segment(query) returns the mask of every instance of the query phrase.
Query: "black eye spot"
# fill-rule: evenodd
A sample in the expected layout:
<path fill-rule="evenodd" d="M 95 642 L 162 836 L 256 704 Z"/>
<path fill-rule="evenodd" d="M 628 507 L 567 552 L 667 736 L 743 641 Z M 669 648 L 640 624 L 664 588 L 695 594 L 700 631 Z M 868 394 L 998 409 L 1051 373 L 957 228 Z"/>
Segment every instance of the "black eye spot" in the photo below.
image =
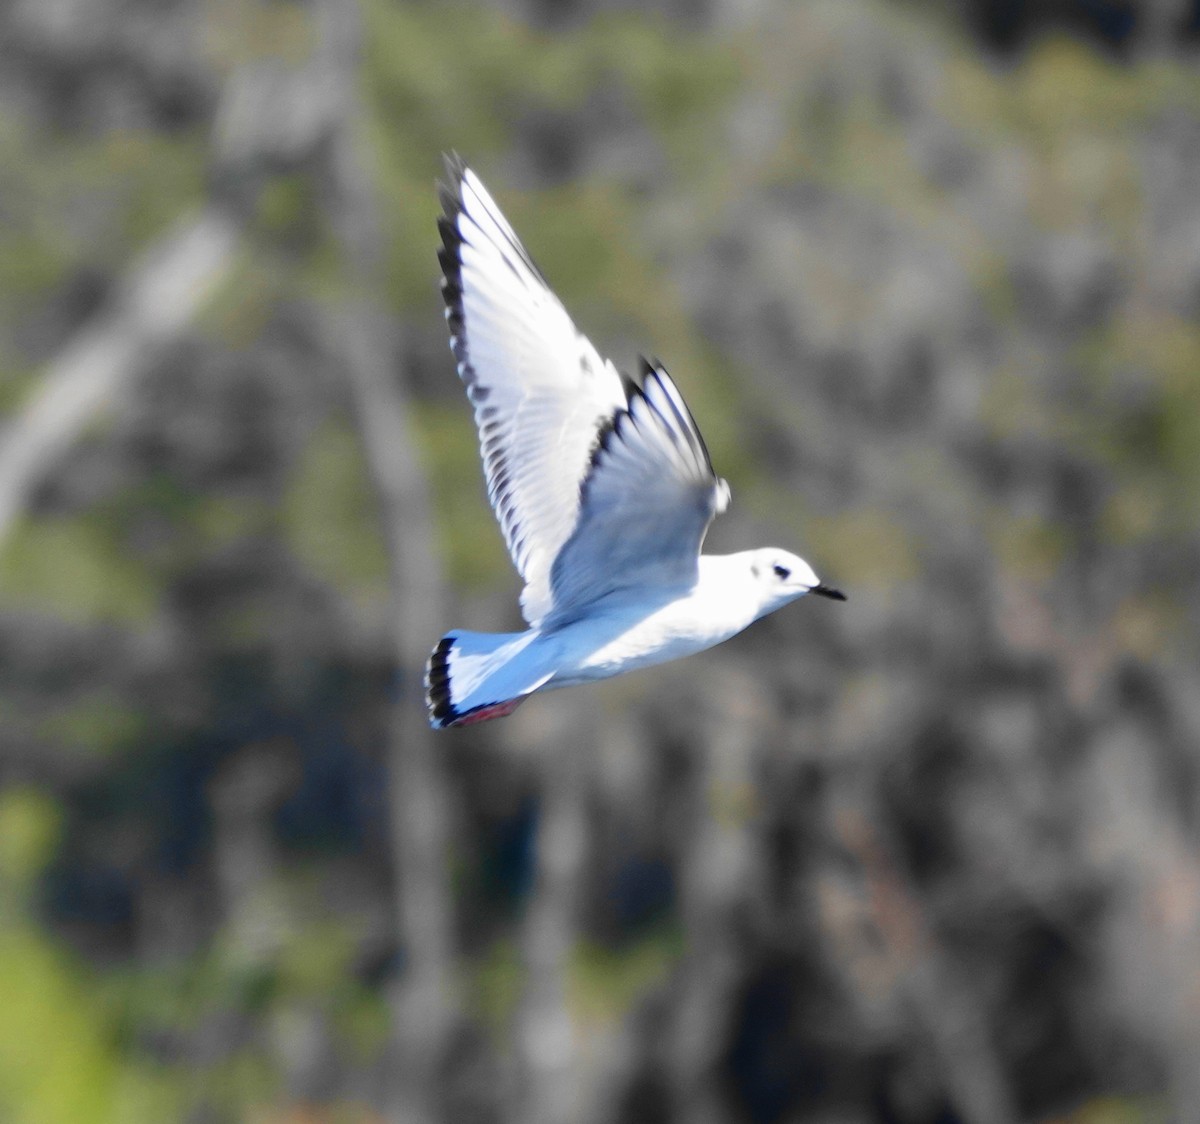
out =
<path fill-rule="evenodd" d="M 790 575 L 790 570 L 786 567 L 780 564 L 774 564 L 773 569 L 776 576 L 782 580 L 786 580 Z"/>

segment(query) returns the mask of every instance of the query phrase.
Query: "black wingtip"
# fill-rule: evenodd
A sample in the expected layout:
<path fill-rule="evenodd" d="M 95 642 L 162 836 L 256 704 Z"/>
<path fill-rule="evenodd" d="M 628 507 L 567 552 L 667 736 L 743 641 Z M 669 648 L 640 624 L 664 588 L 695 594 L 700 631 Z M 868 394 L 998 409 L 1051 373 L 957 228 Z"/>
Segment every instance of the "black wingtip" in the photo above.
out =
<path fill-rule="evenodd" d="M 641 372 L 641 380 L 635 391 L 644 397 L 646 380 L 653 378 L 661 386 L 666 385 L 669 389 L 669 395 L 672 399 L 672 405 L 684 432 L 694 439 L 698 449 L 710 473 L 716 475 L 709 450 L 693 414 L 670 376 L 664 363 L 656 357 L 647 358 L 643 355 L 639 357 Z M 633 394 L 627 395 L 632 400 Z"/>
<path fill-rule="evenodd" d="M 438 194 L 443 213 L 438 218 L 437 224 L 442 243 L 437 255 L 442 274 L 441 289 L 446 310 L 446 317 L 456 359 L 461 363 L 467 363 L 468 359 L 464 336 L 464 318 L 462 302 L 462 273 L 461 250 L 462 241 L 458 221 L 463 208 L 462 184 L 467 165 L 456 152 L 451 151 L 443 156 L 448 182 L 438 182 Z"/>
<path fill-rule="evenodd" d="M 439 216 L 438 223 L 447 249 L 456 253 L 461 240 L 457 228 L 457 218 L 463 208 L 462 185 L 467 169 L 466 163 L 455 153 L 451 152 L 443 155 L 447 180 L 436 180 L 436 187 L 443 214 Z"/>
<path fill-rule="evenodd" d="M 444 218 L 453 222 L 462 207 L 462 183 L 468 169 L 466 162 L 457 152 L 452 150 L 442 155 L 446 179 L 436 181 L 438 196 L 443 208 Z"/>

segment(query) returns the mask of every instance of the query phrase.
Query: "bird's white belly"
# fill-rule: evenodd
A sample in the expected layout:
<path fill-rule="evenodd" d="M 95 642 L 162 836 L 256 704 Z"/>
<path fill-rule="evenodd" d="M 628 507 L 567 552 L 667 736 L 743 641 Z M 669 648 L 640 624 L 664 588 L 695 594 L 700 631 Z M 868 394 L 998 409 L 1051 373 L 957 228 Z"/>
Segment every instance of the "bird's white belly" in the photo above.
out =
<path fill-rule="evenodd" d="M 690 655 L 722 642 L 744 628 L 754 618 L 746 613 L 716 613 L 711 603 L 699 612 L 694 595 L 687 595 L 658 606 L 627 606 L 591 616 L 563 628 L 554 638 L 561 644 L 559 669 L 547 687 L 563 687 L 603 678 Z"/>

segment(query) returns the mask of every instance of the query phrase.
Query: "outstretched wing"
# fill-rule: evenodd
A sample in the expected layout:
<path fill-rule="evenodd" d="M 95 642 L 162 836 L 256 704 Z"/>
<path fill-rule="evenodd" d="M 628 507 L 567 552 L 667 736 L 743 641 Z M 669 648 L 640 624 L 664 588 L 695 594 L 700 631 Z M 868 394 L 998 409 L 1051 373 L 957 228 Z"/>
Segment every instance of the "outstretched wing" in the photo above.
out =
<path fill-rule="evenodd" d="M 553 564 L 551 579 L 554 616 L 563 620 L 608 594 L 624 589 L 690 586 L 696 579 L 700 547 L 711 520 L 726 509 L 729 497 L 728 484 L 716 477 L 705 444 L 686 404 L 662 366 L 645 364 L 642 387 L 631 388 L 627 406 L 617 411 L 603 431 L 581 489 L 581 510 L 578 524 Z"/>
<path fill-rule="evenodd" d="M 581 485 L 591 464 L 601 428 L 627 403 L 621 376 L 580 333 L 478 178 L 456 155 L 445 158 L 449 184 L 441 186 L 442 285 L 453 352 L 475 414 L 489 496 L 514 563 L 526 583 L 521 599 L 523 615 L 533 625 L 551 610 L 551 567 L 579 521 Z"/>

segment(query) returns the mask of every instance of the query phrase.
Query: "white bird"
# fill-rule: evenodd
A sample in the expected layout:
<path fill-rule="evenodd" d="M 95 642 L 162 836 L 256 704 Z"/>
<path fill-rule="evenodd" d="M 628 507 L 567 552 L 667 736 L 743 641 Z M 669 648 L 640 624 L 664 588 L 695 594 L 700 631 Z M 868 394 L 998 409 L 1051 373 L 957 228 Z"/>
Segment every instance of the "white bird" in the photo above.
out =
<path fill-rule="evenodd" d="M 845 601 L 843 593 L 822 584 L 807 561 L 783 550 L 767 548 L 720 556 L 699 553 L 709 522 L 728 506 L 729 488 L 716 474 L 693 417 L 663 366 L 644 361 L 641 385 L 621 376 L 579 331 L 477 176 L 455 154 L 445 157 L 450 184 L 439 184 L 442 284 L 453 354 L 475 414 L 489 496 L 515 566 L 526 583 L 520 599 L 528 630 L 517 633 L 450 632 L 441 639 L 428 662 L 426 685 L 430 723 L 437 728 L 467 725 L 509 714 L 534 692 L 580 684 L 692 654 L 727 640 L 757 619 L 808 593 Z"/>

